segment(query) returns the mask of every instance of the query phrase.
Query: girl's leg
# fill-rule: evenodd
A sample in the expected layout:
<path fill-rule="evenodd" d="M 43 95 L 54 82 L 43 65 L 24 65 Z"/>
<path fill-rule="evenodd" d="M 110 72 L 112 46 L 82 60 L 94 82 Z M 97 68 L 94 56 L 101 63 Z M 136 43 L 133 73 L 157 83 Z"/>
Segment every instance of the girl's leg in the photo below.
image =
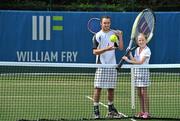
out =
<path fill-rule="evenodd" d="M 144 101 L 144 112 L 149 112 L 149 98 L 147 92 L 147 87 L 143 87 L 142 89 Z"/>
<path fill-rule="evenodd" d="M 141 101 L 142 105 L 141 103 L 141 109 L 143 112 L 142 118 L 149 118 L 150 117 L 149 114 L 149 100 L 147 92 L 147 87 L 142 87 L 141 90 L 141 99 L 142 103 Z"/>

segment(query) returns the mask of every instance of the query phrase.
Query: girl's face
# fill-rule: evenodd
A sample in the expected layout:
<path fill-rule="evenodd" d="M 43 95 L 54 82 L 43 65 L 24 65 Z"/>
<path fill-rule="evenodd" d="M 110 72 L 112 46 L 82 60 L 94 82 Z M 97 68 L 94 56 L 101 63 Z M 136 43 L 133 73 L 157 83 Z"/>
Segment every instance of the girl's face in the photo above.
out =
<path fill-rule="evenodd" d="M 101 22 L 101 25 L 102 29 L 104 32 L 108 32 L 110 29 L 111 22 L 109 18 L 103 18 Z"/>
<path fill-rule="evenodd" d="M 137 38 L 137 43 L 139 47 L 144 48 L 146 45 L 146 39 L 144 35 L 142 34 L 140 34 Z"/>

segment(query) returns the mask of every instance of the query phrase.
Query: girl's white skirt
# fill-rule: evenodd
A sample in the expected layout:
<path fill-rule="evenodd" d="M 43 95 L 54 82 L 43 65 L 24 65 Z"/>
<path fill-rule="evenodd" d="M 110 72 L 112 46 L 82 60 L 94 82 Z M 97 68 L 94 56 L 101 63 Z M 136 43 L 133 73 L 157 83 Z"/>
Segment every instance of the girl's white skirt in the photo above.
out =
<path fill-rule="evenodd" d="M 138 87 L 146 87 L 150 85 L 150 79 L 149 81 L 150 74 L 149 69 L 143 68 L 136 68 L 134 71 L 134 78 L 135 86 Z"/>

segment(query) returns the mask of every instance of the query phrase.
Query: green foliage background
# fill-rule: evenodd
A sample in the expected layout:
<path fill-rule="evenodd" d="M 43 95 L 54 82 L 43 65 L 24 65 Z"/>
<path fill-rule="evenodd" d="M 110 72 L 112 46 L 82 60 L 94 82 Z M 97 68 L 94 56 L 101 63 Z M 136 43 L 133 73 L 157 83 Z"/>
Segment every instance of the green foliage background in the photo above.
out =
<path fill-rule="evenodd" d="M 150 8 L 156 11 L 180 11 L 180 1 L 178 0 L 1 0 L 0 3 L 0 9 L 7 10 L 44 10 L 63 11 L 111 11 L 115 12 L 130 11 L 140 11 L 145 8 Z"/>

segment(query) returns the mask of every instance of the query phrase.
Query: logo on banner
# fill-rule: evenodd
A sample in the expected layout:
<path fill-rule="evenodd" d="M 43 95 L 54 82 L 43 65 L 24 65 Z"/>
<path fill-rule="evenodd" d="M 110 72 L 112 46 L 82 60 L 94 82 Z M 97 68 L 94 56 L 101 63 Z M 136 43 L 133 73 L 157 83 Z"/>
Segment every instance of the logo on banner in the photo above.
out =
<path fill-rule="evenodd" d="M 32 40 L 51 40 L 51 28 L 54 31 L 61 31 L 63 30 L 63 26 L 59 25 L 51 25 L 51 18 L 52 20 L 52 21 L 56 21 L 58 22 L 63 21 L 63 16 L 52 16 L 52 19 L 51 16 L 32 16 Z"/>

